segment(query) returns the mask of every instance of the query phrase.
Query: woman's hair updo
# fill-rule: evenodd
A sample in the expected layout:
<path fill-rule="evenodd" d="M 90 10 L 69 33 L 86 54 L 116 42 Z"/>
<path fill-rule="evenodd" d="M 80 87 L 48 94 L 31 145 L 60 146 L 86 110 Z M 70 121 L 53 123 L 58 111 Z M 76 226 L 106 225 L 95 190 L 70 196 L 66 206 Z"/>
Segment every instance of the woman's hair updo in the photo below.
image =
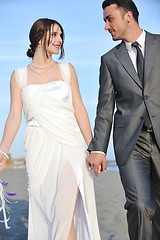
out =
<path fill-rule="evenodd" d="M 61 25 L 55 20 L 44 18 L 40 18 L 42 19 L 38 19 L 32 26 L 29 35 L 29 39 L 31 44 L 29 45 L 30 47 L 27 52 L 27 56 L 33 58 L 35 53 L 36 47 L 37 49 L 38 44 L 41 39 L 44 39 L 43 44 L 44 44 L 44 48 L 46 53 L 47 58 L 48 56 L 46 50 L 46 44 L 47 44 L 49 45 L 51 33 L 51 26 L 55 27 L 54 26 L 55 24 L 59 25 L 60 28 L 62 32 L 61 36 L 62 40 L 61 51 L 59 59 L 63 58 L 64 56 L 64 50 L 63 46 L 64 40 L 64 31 Z M 49 38 L 48 43 L 46 41 L 47 35 L 47 31 L 49 31 Z"/>

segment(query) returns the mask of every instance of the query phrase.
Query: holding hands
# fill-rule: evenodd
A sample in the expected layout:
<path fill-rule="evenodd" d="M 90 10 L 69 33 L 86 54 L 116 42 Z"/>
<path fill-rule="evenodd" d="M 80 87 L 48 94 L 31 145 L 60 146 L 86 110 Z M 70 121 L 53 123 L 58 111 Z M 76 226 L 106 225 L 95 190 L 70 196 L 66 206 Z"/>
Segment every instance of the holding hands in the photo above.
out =
<path fill-rule="evenodd" d="M 106 173 L 107 166 L 106 155 L 102 154 L 104 153 L 98 153 L 94 152 L 92 153 L 88 153 L 87 160 L 87 165 L 89 170 L 91 170 L 92 165 L 93 166 L 95 175 L 98 177 L 98 174 L 102 171 Z"/>

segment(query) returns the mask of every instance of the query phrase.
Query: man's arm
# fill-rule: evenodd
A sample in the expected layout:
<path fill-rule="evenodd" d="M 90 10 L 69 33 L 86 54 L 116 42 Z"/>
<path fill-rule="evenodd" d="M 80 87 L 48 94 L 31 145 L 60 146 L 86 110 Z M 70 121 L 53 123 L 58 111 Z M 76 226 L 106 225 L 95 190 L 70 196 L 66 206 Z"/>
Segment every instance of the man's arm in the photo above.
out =
<path fill-rule="evenodd" d="M 88 148 L 89 153 L 90 152 L 102 152 L 106 154 L 109 141 L 112 124 L 113 119 L 113 115 L 115 103 L 115 93 L 112 81 L 112 78 L 106 63 L 103 56 L 101 60 L 99 83 L 100 87 L 99 88 L 99 95 L 98 99 L 97 112 L 95 122 L 94 132 L 94 136 Z M 106 157 L 104 154 L 100 153 L 90 153 L 88 156 L 87 160 L 88 162 L 88 166 L 92 165 L 94 168 L 95 174 L 100 171 L 101 163 L 103 166 L 103 170 L 105 173 L 106 167 Z"/>

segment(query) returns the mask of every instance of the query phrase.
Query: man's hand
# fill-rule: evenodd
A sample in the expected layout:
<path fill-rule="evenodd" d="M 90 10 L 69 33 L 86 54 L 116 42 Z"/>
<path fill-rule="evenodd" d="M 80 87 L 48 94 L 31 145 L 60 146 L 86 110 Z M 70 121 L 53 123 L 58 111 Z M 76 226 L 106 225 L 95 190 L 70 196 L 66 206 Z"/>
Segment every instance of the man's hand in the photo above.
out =
<path fill-rule="evenodd" d="M 101 153 L 88 153 L 87 160 L 87 165 L 89 170 L 91 170 L 91 166 L 93 166 L 95 175 L 98 177 L 98 175 L 103 169 L 103 173 L 104 171 L 106 174 L 107 163 L 106 159 L 106 155 L 105 155 Z"/>

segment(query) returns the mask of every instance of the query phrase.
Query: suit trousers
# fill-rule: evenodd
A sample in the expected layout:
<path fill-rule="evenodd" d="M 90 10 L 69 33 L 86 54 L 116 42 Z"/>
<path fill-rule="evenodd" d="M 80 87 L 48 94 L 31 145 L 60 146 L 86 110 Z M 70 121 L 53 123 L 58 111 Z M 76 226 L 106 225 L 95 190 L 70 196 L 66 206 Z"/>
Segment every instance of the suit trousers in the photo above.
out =
<path fill-rule="evenodd" d="M 122 183 L 124 188 L 126 199 L 125 208 L 127 211 L 127 216 L 128 228 L 130 240 L 156 240 L 160 239 L 160 152 L 157 146 L 155 138 L 153 132 L 149 133 L 143 126 L 141 133 L 132 153 L 130 157 L 127 162 L 123 165 L 119 167 L 120 175 Z"/>

